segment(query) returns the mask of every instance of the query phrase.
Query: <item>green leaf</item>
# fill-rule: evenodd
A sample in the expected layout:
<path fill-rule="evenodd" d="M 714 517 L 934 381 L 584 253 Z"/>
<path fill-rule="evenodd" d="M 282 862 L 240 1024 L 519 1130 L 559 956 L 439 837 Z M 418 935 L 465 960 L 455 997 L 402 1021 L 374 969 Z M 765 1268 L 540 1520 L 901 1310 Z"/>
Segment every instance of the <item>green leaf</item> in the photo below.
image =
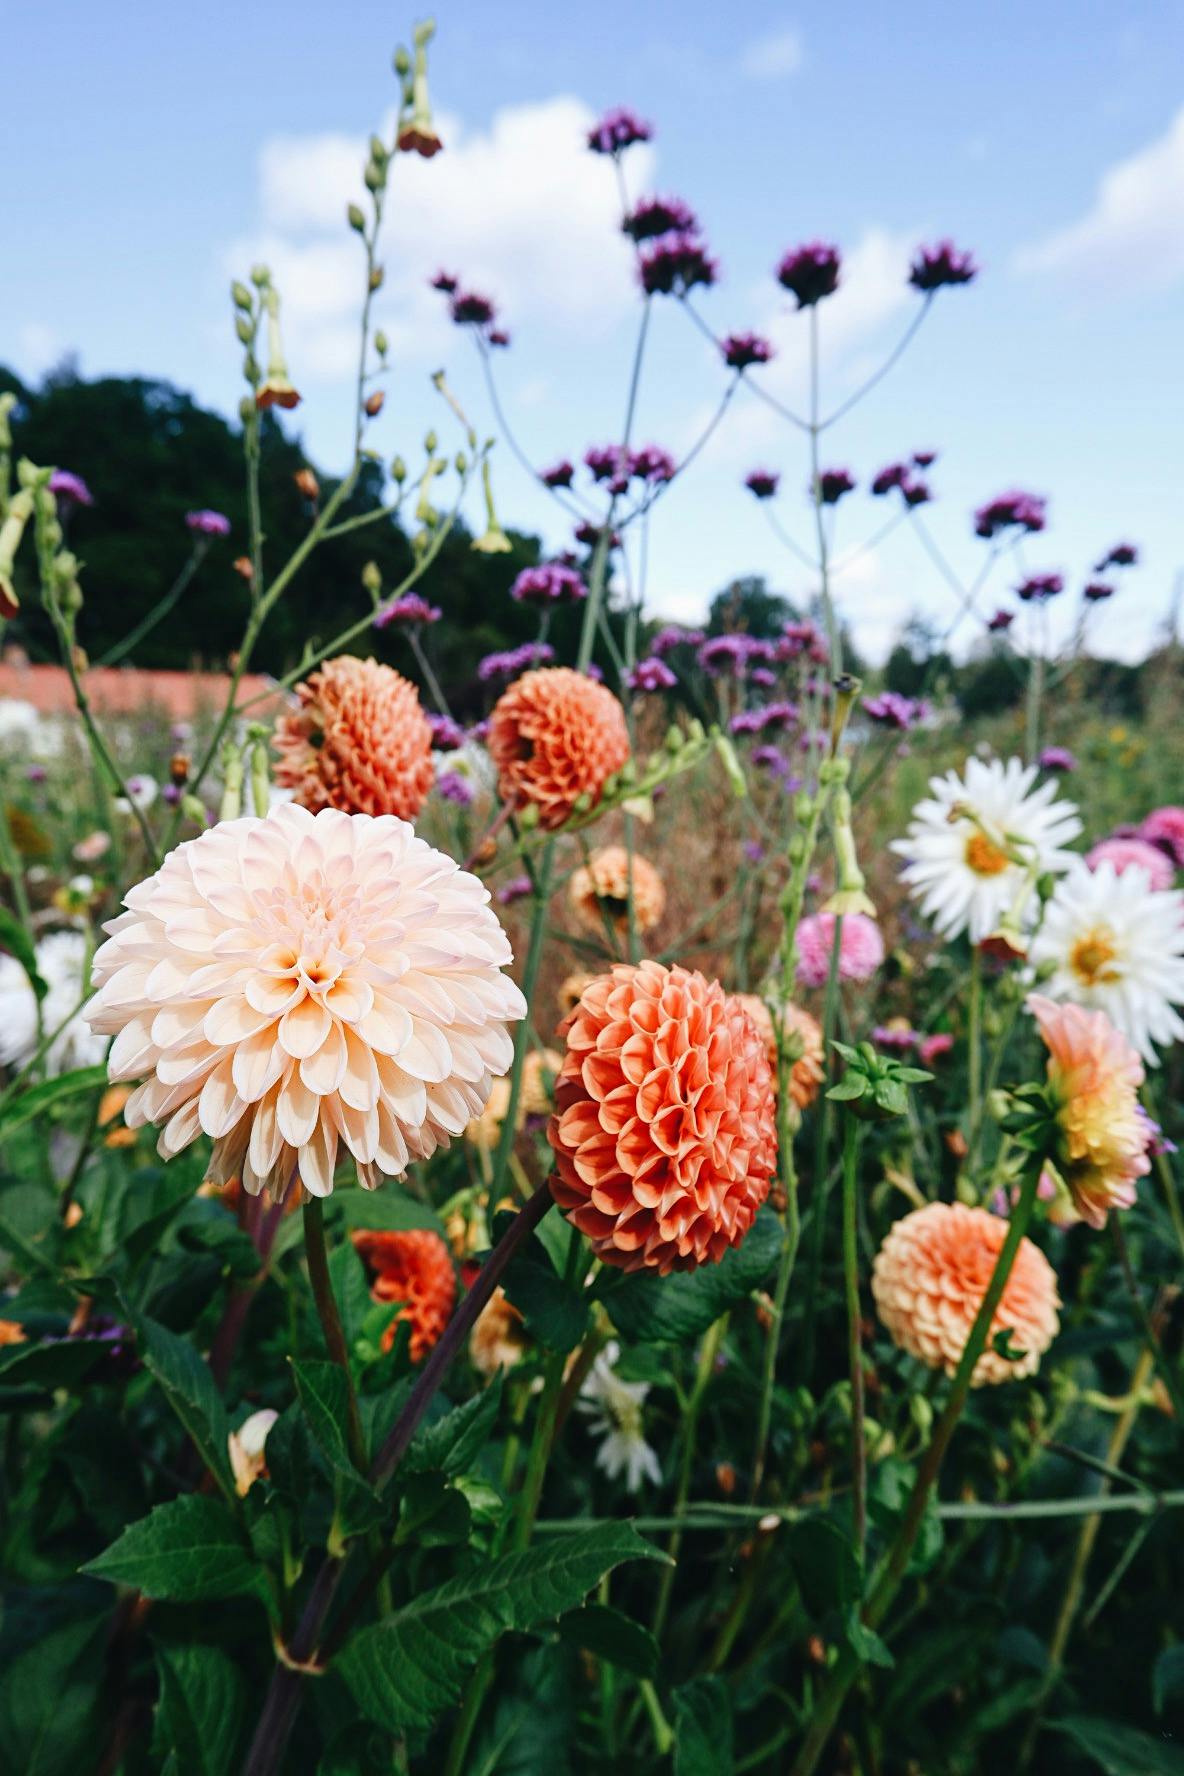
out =
<path fill-rule="evenodd" d="M 39 1344 L 30 1342 L 0 1348 L 0 1387 L 30 1385 L 45 1388 L 69 1387 L 79 1380 L 101 1356 L 109 1353 L 109 1345 L 96 1339 L 59 1339 Z"/>
<path fill-rule="evenodd" d="M 870 1089 L 869 1083 L 865 1076 L 852 1074 L 846 1077 L 827 1091 L 826 1096 L 830 1101 L 838 1102 L 858 1100 Z"/>
<path fill-rule="evenodd" d="M 860 1618 L 859 1607 L 856 1603 L 848 1612 L 845 1624 L 846 1637 L 853 1651 L 863 1663 L 876 1665 L 886 1669 L 894 1668 L 895 1659 L 884 1640 Z"/>
<path fill-rule="evenodd" d="M 155 1650 L 161 1690 L 154 1723 L 153 1755 L 162 1759 L 171 1752 L 176 1776 L 230 1776 L 238 1769 L 237 1754 L 247 1701 L 245 1681 L 237 1665 L 221 1649 L 194 1642 L 186 1645 L 157 1645 Z"/>
<path fill-rule="evenodd" d="M 531 1334 L 551 1350 L 568 1352 L 581 1342 L 587 1330 L 589 1313 L 588 1300 L 583 1290 L 574 1287 L 558 1274 L 539 1237 L 533 1233 L 516 1254 L 505 1275 L 503 1285 L 506 1296 L 520 1311 Z M 495 1240 L 501 1231 L 495 1227 Z"/>
<path fill-rule="evenodd" d="M 164 1392 L 170 1406 L 185 1427 L 204 1462 L 228 1494 L 232 1490 L 228 1451 L 228 1426 L 224 1405 L 205 1361 L 190 1343 L 150 1317 L 141 1316 L 136 1325 L 138 1347 L 143 1361 Z"/>
<path fill-rule="evenodd" d="M 455 1545 L 469 1540 L 471 1521 L 469 1503 L 463 1492 L 449 1485 L 437 1470 L 412 1476 L 401 1498 L 398 1524 L 395 1540 L 400 1545 L 413 1540 L 420 1547 Z"/>
<path fill-rule="evenodd" d="M 352 1349 L 362 1330 L 365 1321 L 375 1305 L 371 1298 L 365 1267 L 352 1244 L 347 1240 L 337 1245 L 330 1255 L 329 1262 L 330 1278 L 348 1348 Z"/>
<path fill-rule="evenodd" d="M 25 1123 L 45 1115 L 60 1102 L 82 1093 L 102 1089 L 107 1084 L 107 1070 L 104 1064 L 67 1072 L 35 1085 L 20 1093 L 0 1108 L 0 1132 L 6 1137 Z"/>
<path fill-rule="evenodd" d="M 37 999 L 43 1001 L 48 991 L 47 984 L 38 972 L 34 945 L 21 921 L 6 907 L 0 905 L 0 946 L 8 950 L 25 971 Z"/>
<path fill-rule="evenodd" d="M 11 1662 L 0 1681 L 0 1769 L 21 1776 L 74 1776 L 95 1766 L 98 1691 L 107 1621 L 71 1623 L 45 1636 Z"/>
<path fill-rule="evenodd" d="M 583 1532 L 559 1535 L 532 1549 L 484 1563 L 465 1574 L 423 1594 L 381 1622 L 356 1634 L 340 1655 L 336 1665 L 365 1715 L 392 1731 L 427 1725 L 459 1699 L 465 1675 L 504 1632 L 532 1628 L 574 1609 L 607 1572 L 624 1560 L 664 1558 L 625 1523 L 607 1523 Z"/>
<path fill-rule="evenodd" d="M 557 1627 L 562 1638 L 623 1670 L 643 1679 L 653 1679 L 657 1670 L 660 1654 L 658 1642 L 649 1630 L 618 1609 L 598 1603 L 591 1603 L 563 1615 Z"/>
<path fill-rule="evenodd" d="M 771 1210 L 762 1209 L 742 1243 L 726 1252 L 717 1264 L 705 1264 L 693 1271 L 661 1278 L 639 1274 L 603 1280 L 602 1298 L 613 1323 L 626 1339 L 654 1343 L 685 1343 L 701 1335 L 724 1311 L 749 1295 L 766 1280 L 780 1253 L 784 1233 L 779 1219 Z"/>
<path fill-rule="evenodd" d="M 362 1479 L 349 1454 L 347 1439 L 348 1393 L 345 1376 L 334 1362 L 324 1360 L 292 1360 L 292 1368 L 298 1395 L 314 1440 L 332 1468 L 352 1481 Z"/>
<path fill-rule="evenodd" d="M 345 1225 L 351 1230 L 392 1231 L 421 1228 L 429 1228 L 443 1234 L 443 1224 L 433 1208 L 406 1193 L 389 1181 L 379 1191 L 352 1190 L 336 1191 L 334 1201 L 340 1200 Z"/>
<path fill-rule="evenodd" d="M 1136 1728 L 1100 1717 L 1078 1715 L 1047 1723 L 1050 1730 L 1064 1733 L 1109 1776 L 1184 1776 L 1184 1751 Z"/>
<path fill-rule="evenodd" d="M 673 1697 L 675 1735 L 674 1776 L 731 1776 L 734 1769 L 733 1734 L 731 1703 L 726 1685 L 720 1677 L 698 1677 L 676 1690 Z"/>
<path fill-rule="evenodd" d="M 176 1170 L 145 1168 L 136 1173 L 121 1199 L 110 1248 L 101 1262 L 106 1262 L 120 1252 L 135 1261 L 154 1248 L 167 1227 L 193 1198 L 193 1180 L 182 1167 Z"/>
<path fill-rule="evenodd" d="M 499 1411 L 502 1392 L 502 1377 L 500 1372 L 489 1385 L 471 1399 L 420 1430 L 412 1442 L 401 1466 L 406 1472 L 421 1472 L 435 1469 L 450 1476 L 462 1473 L 472 1468 L 488 1440 Z"/>
<path fill-rule="evenodd" d="M 1153 1706 L 1156 1714 L 1161 1715 L 1168 1704 L 1184 1697 L 1184 1643 L 1178 1643 L 1162 1649 L 1153 1667 L 1152 1684 Z"/>
<path fill-rule="evenodd" d="M 156 1507 L 147 1517 L 133 1524 L 104 1552 L 80 1570 L 118 1585 L 134 1586 L 152 1598 L 187 1602 L 252 1593 L 268 1598 L 264 1575 L 226 1504 L 208 1495 L 189 1494 Z"/>
<path fill-rule="evenodd" d="M 790 1560 L 807 1609 L 819 1621 L 836 1608 L 845 1618 L 861 1596 L 859 1566 L 852 1543 L 831 1517 L 814 1516 L 793 1526 L 787 1539 Z"/>
<path fill-rule="evenodd" d="M 23 1260 L 29 1268 L 44 1275 L 58 1276 L 54 1258 L 61 1231 L 57 1199 L 51 1192 L 31 1183 L 18 1183 L 6 1189 L 0 1197 L 0 1248 Z"/>

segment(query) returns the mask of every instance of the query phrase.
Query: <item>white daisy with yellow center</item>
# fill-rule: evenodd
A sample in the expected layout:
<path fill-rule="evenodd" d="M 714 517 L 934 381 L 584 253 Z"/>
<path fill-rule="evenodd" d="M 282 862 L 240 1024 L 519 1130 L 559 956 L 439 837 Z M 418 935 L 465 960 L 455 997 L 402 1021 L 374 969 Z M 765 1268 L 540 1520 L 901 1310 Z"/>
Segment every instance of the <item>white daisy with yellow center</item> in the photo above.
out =
<path fill-rule="evenodd" d="M 967 932 L 973 944 L 982 942 L 1015 916 L 1032 893 L 1038 876 L 1066 871 L 1073 857 L 1065 847 L 1082 831 L 1074 804 L 1056 799 L 1056 786 L 1050 780 L 1036 787 L 1037 768 L 1024 766 L 1018 759 L 985 761 L 969 758 L 962 775 L 953 771 L 930 780 L 930 795 L 916 805 L 906 836 L 891 847 L 907 861 L 901 876 L 924 913 L 946 939 Z"/>
<path fill-rule="evenodd" d="M 1148 872 L 1134 865 L 1118 874 L 1107 859 L 1092 871 L 1080 859 L 1057 886 L 1028 952 L 1033 967 L 1052 970 L 1040 984 L 1046 996 L 1103 1011 L 1150 1065 L 1156 1063 L 1156 1050 L 1184 1037 L 1184 1023 L 1174 1007 L 1184 1005 L 1184 894 L 1174 890 L 1153 890 Z"/>

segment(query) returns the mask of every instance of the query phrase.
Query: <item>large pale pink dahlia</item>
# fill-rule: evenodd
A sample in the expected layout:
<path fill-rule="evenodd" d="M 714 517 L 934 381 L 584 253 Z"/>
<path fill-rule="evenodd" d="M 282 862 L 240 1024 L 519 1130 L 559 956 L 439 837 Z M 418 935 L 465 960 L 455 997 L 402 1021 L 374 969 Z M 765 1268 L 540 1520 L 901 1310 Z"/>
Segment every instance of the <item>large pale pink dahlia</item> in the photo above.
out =
<path fill-rule="evenodd" d="M 556 1088 L 556 1110 L 547 1133 L 557 1158 L 551 1188 L 556 1201 L 605 1263 L 629 1270 L 652 1268 L 663 1274 L 715 1261 L 744 1237 L 767 1194 L 775 1164 L 775 1089 L 764 1040 L 743 1006 L 700 974 L 650 961 L 619 965 L 590 983 L 561 1029 L 568 1047 Z"/>
<path fill-rule="evenodd" d="M 223 822 L 169 854 L 158 873 L 132 889 L 94 960 L 95 996 L 86 1013 L 95 1031 L 116 1036 L 108 1064 L 112 1080 L 142 1080 L 124 1108 L 127 1125 L 161 1124 L 158 1151 L 169 1159 L 204 1132 L 215 1142 L 206 1177 L 222 1183 L 239 1174 L 248 1192 L 284 1196 L 295 1177 L 315 1196 L 331 1193 L 339 1145 L 355 1160 L 360 1183 L 371 1189 L 461 1133 L 513 1059 L 507 1022 L 524 1016 L 525 1001 L 503 970 L 512 953 L 483 886 L 398 819 L 287 806 L 268 817 Z"/>
<path fill-rule="evenodd" d="M 873 1264 L 872 1290 L 880 1318 L 896 1344 L 927 1365 L 953 1375 L 992 1277 L 1007 1231 L 1007 1221 L 980 1208 L 935 1201 L 902 1217 L 891 1227 Z M 975 1365 L 970 1385 L 995 1384 L 1034 1373 L 1057 1332 L 1059 1303 L 1055 1274 L 1041 1250 L 1026 1237 L 1021 1242 L 1000 1301 L 990 1324 L 986 1347 Z M 1023 1354 L 1012 1360 L 993 1348 L 996 1336 L 1005 1330 L 1011 1334 L 1010 1344 Z"/>

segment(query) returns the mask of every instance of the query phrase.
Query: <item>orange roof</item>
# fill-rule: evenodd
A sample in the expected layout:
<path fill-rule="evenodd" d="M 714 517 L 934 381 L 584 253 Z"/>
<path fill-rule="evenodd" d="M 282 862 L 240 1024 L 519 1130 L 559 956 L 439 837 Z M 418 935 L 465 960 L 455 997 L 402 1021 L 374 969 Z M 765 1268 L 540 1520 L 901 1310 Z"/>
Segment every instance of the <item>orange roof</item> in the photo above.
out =
<path fill-rule="evenodd" d="M 203 710 L 216 711 L 224 705 L 230 681 L 226 673 L 140 670 L 132 667 L 94 667 L 85 672 L 84 683 L 90 702 L 97 712 L 111 714 L 134 714 L 157 707 L 173 719 L 189 719 Z M 66 713 L 75 707 L 69 676 L 63 666 L 37 665 L 7 659 L 0 661 L 0 699 L 12 698 L 32 704 L 42 715 Z M 272 713 L 282 695 L 265 675 L 251 674 L 243 676 L 239 688 L 239 704 L 262 694 L 268 696 L 268 704 L 259 703 L 252 714 Z"/>

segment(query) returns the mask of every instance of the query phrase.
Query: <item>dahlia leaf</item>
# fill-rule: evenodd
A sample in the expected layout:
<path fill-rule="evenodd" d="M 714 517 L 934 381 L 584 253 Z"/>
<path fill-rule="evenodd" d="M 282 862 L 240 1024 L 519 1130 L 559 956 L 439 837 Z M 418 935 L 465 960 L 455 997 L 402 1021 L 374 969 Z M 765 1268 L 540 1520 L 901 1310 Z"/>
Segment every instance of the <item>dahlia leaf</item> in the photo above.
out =
<path fill-rule="evenodd" d="M 1064 1733 L 1108 1776 L 1184 1776 L 1184 1751 L 1135 1727 L 1100 1717 L 1077 1715 L 1048 1723 L 1048 1730 Z"/>
<path fill-rule="evenodd" d="M 146 1366 L 161 1387 L 170 1406 L 184 1426 L 207 1467 L 228 1496 L 232 1486 L 228 1455 L 229 1429 L 224 1405 L 206 1363 L 190 1343 L 150 1317 L 142 1316 L 134 1322 L 139 1352 Z"/>
<path fill-rule="evenodd" d="M 108 1623 L 101 1619 L 72 1623 L 40 1636 L 31 1647 L 12 1656 L 0 1681 L 0 1769 L 28 1776 L 76 1776 L 79 1771 L 94 1767 L 95 1737 L 99 1716 L 104 1644 L 108 1636 Z"/>
<path fill-rule="evenodd" d="M 651 1631 L 621 1611 L 610 1606 L 593 1602 L 564 1614 L 558 1625 L 559 1634 L 565 1640 L 639 1678 L 652 1680 L 657 1671 L 660 1654 L 660 1646 Z"/>
<path fill-rule="evenodd" d="M 413 1440 L 401 1466 L 403 1471 L 416 1473 L 436 1470 L 448 1476 L 459 1474 L 471 1468 L 487 1442 L 500 1407 L 503 1377 L 500 1372 L 489 1385 L 471 1399 L 423 1428 Z"/>
<path fill-rule="evenodd" d="M 356 1469 L 350 1456 L 346 1436 L 348 1401 L 345 1377 L 334 1363 L 321 1359 L 292 1363 L 297 1392 L 313 1439 L 332 1471 L 338 1502 L 337 1530 L 344 1539 L 362 1533 L 380 1521 L 383 1515 L 382 1504 L 364 1477 Z"/>
<path fill-rule="evenodd" d="M 836 1609 L 845 1619 L 859 1601 L 861 1590 L 859 1565 L 852 1542 L 833 1517 L 815 1516 L 794 1526 L 788 1538 L 790 1560 L 807 1610 L 819 1623 Z"/>
<path fill-rule="evenodd" d="M 133 1587 L 153 1598 L 179 1602 L 191 1602 L 253 1593 L 268 1601 L 266 1578 L 228 1508 L 219 1499 L 192 1493 L 155 1507 L 149 1516 L 130 1525 L 114 1543 L 80 1570 L 114 1584 Z"/>
<path fill-rule="evenodd" d="M 217 1647 L 198 1643 L 155 1646 L 161 1694 L 154 1718 L 153 1753 L 163 1763 L 170 1752 L 178 1770 L 189 1776 L 229 1776 L 238 1767 L 237 1756 L 246 1706 L 245 1681 L 235 1663 Z"/>
<path fill-rule="evenodd" d="M 0 1109 L 0 1128 L 6 1137 L 22 1125 L 44 1115 L 60 1102 L 85 1092 L 98 1090 L 107 1084 L 107 1070 L 105 1064 L 72 1070 L 42 1082 L 20 1093 Z"/>
<path fill-rule="evenodd" d="M 624 1338 L 652 1343 L 683 1343 L 701 1335 L 720 1315 L 765 1282 L 779 1255 L 783 1236 L 780 1220 L 770 1209 L 762 1208 L 740 1245 L 728 1250 L 717 1264 L 704 1264 L 692 1272 L 673 1274 L 665 1278 L 640 1273 L 621 1277 L 603 1272 L 599 1292 L 612 1321 Z"/>
<path fill-rule="evenodd" d="M 466 1674 L 506 1631 L 524 1631 L 554 1620 L 579 1605 L 603 1576 L 624 1560 L 664 1558 L 625 1523 L 605 1523 L 585 1531 L 557 1535 L 539 1546 L 475 1566 L 471 1571 L 419 1596 L 379 1624 L 361 1630 L 347 1645 L 335 1664 L 365 1715 L 392 1732 L 426 1726 L 459 1699 Z"/>
<path fill-rule="evenodd" d="M 568 1352 L 583 1340 L 588 1324 L 588 1303 L 584 1295 L 558 1274 L 540 1239 L 533 1233 L 516 1255 L 505 1275 L 503 1286 L 507 1298 L 523 1315 L 528 1331 L 551 1350 Z M 495 1225 L 495 1239 L 500 1236 Z"/>
<path fill-rule="evenodd" d="M 38 1000 L 44 1000 L 48 991 L 47 984 L 38 971 L 34 946 L 20 920 L 7 908 L 0 906 L 0 943 L 21 965 Z"/>
<path fill-rule="evenodd" d="M 692 1680 L 673 1692 L 675 1733 L 674 1776 L 731 1776 L 734 1768 L 732 1707 L 727 1687 L 720 1677 L 704 1676 Z"/>

